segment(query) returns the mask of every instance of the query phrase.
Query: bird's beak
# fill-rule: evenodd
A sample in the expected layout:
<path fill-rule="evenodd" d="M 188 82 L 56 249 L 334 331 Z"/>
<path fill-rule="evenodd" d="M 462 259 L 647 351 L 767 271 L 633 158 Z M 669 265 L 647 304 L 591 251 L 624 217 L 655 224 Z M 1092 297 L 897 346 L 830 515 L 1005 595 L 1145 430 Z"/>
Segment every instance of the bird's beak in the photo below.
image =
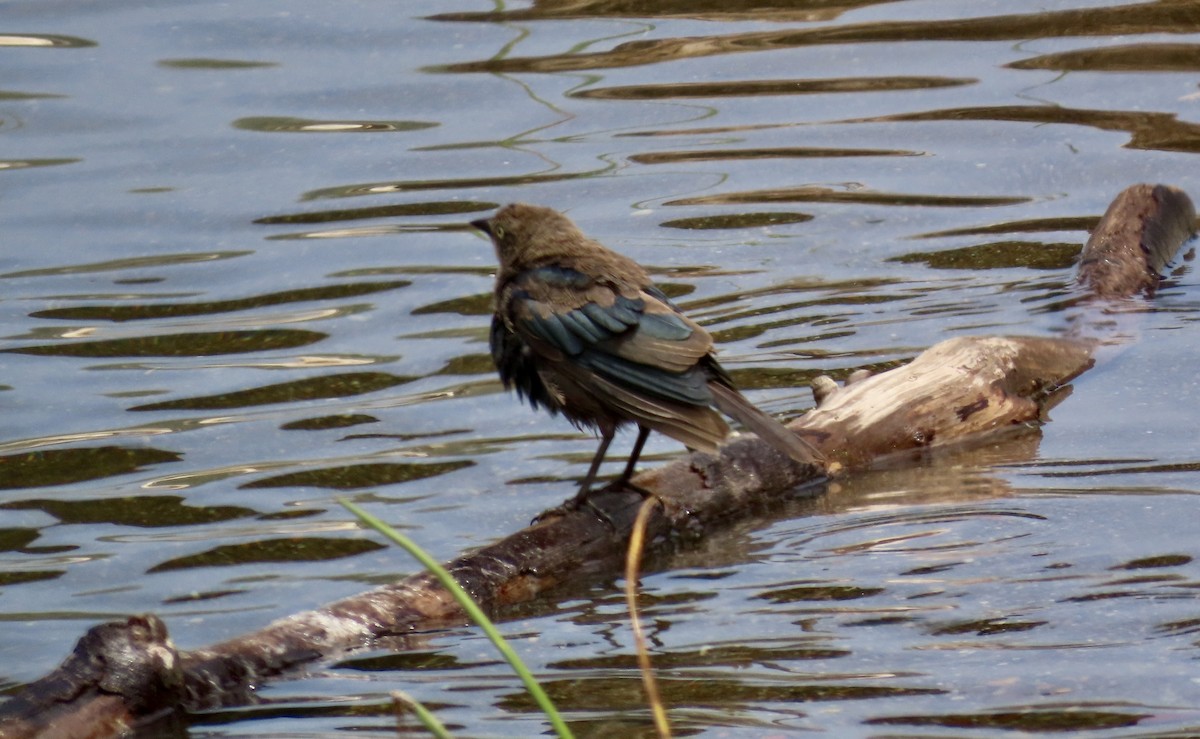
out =
<path fill-rule="evenodd" d="M 490 220 L 486 219 L 481 219 L 477 220 L 471 221 L 469 225 L 483 232 L 489 236 L 492 236 Z"/>

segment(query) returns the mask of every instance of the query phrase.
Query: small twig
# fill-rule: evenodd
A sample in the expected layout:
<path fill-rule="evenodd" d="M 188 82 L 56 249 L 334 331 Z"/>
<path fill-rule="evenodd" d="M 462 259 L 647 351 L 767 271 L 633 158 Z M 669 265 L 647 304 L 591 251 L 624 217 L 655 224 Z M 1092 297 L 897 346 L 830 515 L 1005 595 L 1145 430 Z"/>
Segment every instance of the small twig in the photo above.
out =
<path fill-rule="evenodd" d="M 669 739 L 672 735 L 666 712 L 661 700 L 637 609 L 637 597 L 639 577 L 645 532 L 650 514 L 654 507 L 661 504 L 657 498 L 648 497 L 641 505 L 633 525 L 627 551 L 625 575 L 625 592 L 635 644 L 636 653 L 644 687 L 654 718 L 656 728 L 660 737 Z"/>

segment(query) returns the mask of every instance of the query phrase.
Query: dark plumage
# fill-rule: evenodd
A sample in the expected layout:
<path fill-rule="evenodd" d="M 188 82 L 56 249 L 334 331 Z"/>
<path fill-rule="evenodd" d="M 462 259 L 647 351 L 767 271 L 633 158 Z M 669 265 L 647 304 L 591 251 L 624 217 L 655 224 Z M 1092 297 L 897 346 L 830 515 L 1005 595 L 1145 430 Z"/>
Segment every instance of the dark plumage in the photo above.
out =
<path fill-rule="evenodd" d="M 587 237 L 565 216 L 549 208 L 519 203 L 504 207 L 491 218 L 470 224 L 491 236 L 499 260 L 490 343 L 492 355 L 504 385 L 551 414 L 561 413 L 577 427 L 597 430 L 602 440 L 573 505 L 584 502 L 616 429 L 629 422 L 638 425 L 639 434 L 619 483 L 628 483 L 649 430 L 659 431 L 699 451 L 714 452 L 730 431 L 715 406 L 794 459 L 807 463 L 821 459 L 819 454 L 796 435 L 752 405 L 736 389 L 714 357 L 711 335 L 680 312 L 635 261 L 611 251 Z"/>

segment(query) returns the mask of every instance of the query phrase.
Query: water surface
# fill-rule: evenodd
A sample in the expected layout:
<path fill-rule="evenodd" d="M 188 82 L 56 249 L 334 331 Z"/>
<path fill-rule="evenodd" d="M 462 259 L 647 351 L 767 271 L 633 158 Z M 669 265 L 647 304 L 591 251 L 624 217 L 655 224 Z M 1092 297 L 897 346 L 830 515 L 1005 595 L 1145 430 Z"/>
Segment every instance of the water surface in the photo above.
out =
<path fill-rule="evenodd" d="M 1168 182 L 1200 195 L 1200 2 L 649 2 L 645 3 L 107 2 L 9 1 L 0 27 L 0 213 L 3 217 L 0 475 L 0 685 L 14 687 L 52 669 L 88 625 L 142 611 L 161 614 L 181 648 L 199 647 L 414 571 L 411 561 L 360 530 L 333 498 L 345 494 L 411 534 L 442 560 L 508 534 L 570 494 L 596 443 L 502 393 L 486 353 L 492 247 L 464 224 L 516 199 L 565 209 L 589 234 L 639 260 L 720 342 L 722 360 L 756 403 L 785 417 L 811 408 L 810 379 L 900 363 L 941 339 L 967 334 L 1058 334 L 1070 329 L 1064 306 L 1079 245 L 1113 196 L 1132 182 Z M 1081 379 L 1041 432 L 854 478 L 653 563 L 642 598 L 665 699 L 678 733 L 711 736 L 1182 736 L 1200 732 L 1200 567 L 1193 529 L 1199 487 L 1194 274 L 1182 259 L 1153 304 L 1112 319 L 1124 343 Z M 479 633 L 467 628 L 431 635 L 417 652 L 362 654 L 262 690 L 264 705 L 190 717 L 199 736 L 394 735 L 388 692 L 399 688 L 430 704 L 463 735 L 532 736 L 545 727 Z M 587 582 L 511 613 L 504 626 L 583 736 L 651 736 L 618 581 Z M 645 463 L 675 458 L 679 444 L 652 437 Z"/>

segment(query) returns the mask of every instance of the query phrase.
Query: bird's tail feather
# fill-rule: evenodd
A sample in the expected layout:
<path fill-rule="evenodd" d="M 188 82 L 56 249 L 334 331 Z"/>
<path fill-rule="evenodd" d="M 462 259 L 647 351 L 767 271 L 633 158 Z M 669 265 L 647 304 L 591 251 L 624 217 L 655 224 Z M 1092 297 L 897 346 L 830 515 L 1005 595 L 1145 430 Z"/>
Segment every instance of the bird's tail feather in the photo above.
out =
<path fill-rule="evenodd" d="M 742 426 L 756 434 L 760 438 L 798 462 L 818 464 L 823 460 L 823 455 L 795 433 L 759 409 L 736 390 L 717 382 L 710 382 L 709 387 L 713 395 L 715 404 L 722 412 L 738 421 Z"/>

